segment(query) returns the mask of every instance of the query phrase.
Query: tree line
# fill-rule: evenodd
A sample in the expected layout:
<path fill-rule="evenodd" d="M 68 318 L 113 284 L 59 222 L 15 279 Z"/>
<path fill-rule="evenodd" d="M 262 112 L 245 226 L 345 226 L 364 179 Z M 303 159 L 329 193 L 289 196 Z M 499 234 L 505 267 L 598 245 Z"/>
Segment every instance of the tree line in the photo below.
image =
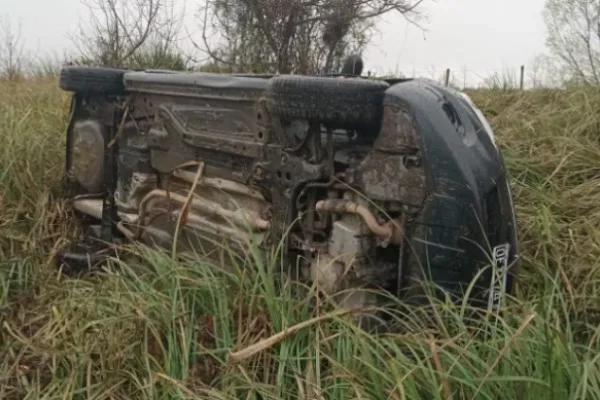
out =
<path fill-rule="evenodd" d="M 331 72 L 339 68 L 343 59 L 350 53 L 360 53 L 369 42 L 370 37 L 380 18 L 389 13 L 399 13 L 412 23 L 418 23 L 421 16 L 421 3 L 425 0 L 201 0 L 195 11 L 201 34 L 194 37 L 187 32 L 183 23 L 185 11 L 177 8 L 173 0 L 85 0 L 89 20 L 82 19 L 78 29 L 71 39 L 77 50 L 77 57 L 68 61 L 77 64 L 113 67 L 186 69 L 193 65 L 225 72 L 238 72 L 314 74 Z M 7 75 L 14 75 L 22 68 L 25 61 L 22 36 L 6 17 L 0 23 L 0 70 Z"/>
<path fill-rule="evenodd" d="M 191 36 L 183 22 L 187 11 L 177 7 L 174 0 L 83 0 L 88 14 L 71 37 L 77 54 L 58 60 L 38 60 L 36 66 L 39 72 L 46 73 L 62 63 L 141 69 L 145 68 L 183 70 L 194 68 L 209 71 L 237 73 L 241 72 L 295 74 L 322 74 L 339 70 L 342 62 L 349 54 L 360 54 L 368 45 L 380 19 L 386 14 L 397 13 L 410 23 L 418 25 L 423 21 L 425 0 L 199 0 L 193 10 L 200 34 Z M 600 86 L 600 0 L 547 0 L 542 11 L 547 33 L 546 43 L 548 54 L 535 57 L 537 68 L 563 82 Z M 0 20 L 0 77 L 12 79 L 21 75 L 31 61 L 25 49 L 20 27 L 4 16 Z"/>

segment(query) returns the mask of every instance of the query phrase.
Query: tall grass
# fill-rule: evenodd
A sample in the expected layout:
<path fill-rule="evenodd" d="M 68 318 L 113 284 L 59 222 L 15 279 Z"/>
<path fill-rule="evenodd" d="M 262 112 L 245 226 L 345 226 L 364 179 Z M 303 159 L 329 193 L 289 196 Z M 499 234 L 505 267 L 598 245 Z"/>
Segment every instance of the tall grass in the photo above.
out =
<path fill-rule="evenodd" d="M 131 248 L 135 258 L 112 265 L 104 275 L 75 280 L 65 278 L 49 264 L 49 255 L 69 230 L 68 214 L 56 190 L 60 181 L 68 98 L 57 89 L 55 82 L 35 81 L 1 85 L 0 131 L 0 399 L 82 398 L 91 399 L 494 399 L 600 399 L 600 347 L 598 343 L 600 239 L 600 112 L 600 94 L 589 90 L 523 92 L 481 91 L 470 93 L 494 126 L 511 174 L 525 261 L 517 295 L 500 314 L 477 322 L 469 320 L 467 311 L 439 301 L 396 317 L 406 333 L 372 336 L 357 328 L 350 316 L 341 315 L 325 300 L 316 309 L 308 305 L 311 296 L 298 298 L 275 288 L 272 267 L 250 257 L 231 271 L 195 258 L 173 262 L 169 256 L 145 249 Z M 231 356 L 286 330 L 291 334 L 245 358 Z M 294 327 L 309 320 L 308 326 L 293 332 Z"/>

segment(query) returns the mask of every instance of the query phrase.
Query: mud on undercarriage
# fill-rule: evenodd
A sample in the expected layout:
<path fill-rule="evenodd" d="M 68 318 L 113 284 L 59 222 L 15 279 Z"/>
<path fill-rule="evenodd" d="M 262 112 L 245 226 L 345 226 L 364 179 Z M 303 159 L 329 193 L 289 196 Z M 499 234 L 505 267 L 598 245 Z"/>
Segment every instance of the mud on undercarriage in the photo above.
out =
<path fill-rule="evenodd" d="M 518 255 L 514 210 L 504 164 L 488 123 L 466 96 L 430 82 L 418 80 L 378 80 L 355 77 L 262 76 L 172 72 L 138 72 L 99 68 L 67 67 L 61 72 L 61 88 L 73 93 L 72 116 L 67 131 L 66 172 L 73 205 L 91 231 L 103 241 L 133 240 L 170 249 L 210 254 L 223 247 L 243 250 L 250 243 L 266 251 L 282 243 L 286 265 L 292 273 L 330 293 L 359 286 L 384 288 L 408 300 L 423 293 L 423 278 L 460 297 L 483 268 L 474 296 L 491 307 L 498 306 L 498 289 L 511 291 Z M 61 253 L 61 261 L 72 266 L 105 259 L 83 242 Z M 348 296 L 346 305 L 363 304 L 370 299 Z M 502 271 L 500 285 L 491 270 Z"/>

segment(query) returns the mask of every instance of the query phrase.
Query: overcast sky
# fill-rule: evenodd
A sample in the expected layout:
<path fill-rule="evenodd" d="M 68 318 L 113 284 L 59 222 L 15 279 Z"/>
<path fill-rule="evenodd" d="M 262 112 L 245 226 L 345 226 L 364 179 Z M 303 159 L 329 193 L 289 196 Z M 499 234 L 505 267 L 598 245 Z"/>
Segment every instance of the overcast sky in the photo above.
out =
<path fill-rule="evenodd" d="M 425 32 L 409 24 L 397 15 L 390 16 L 380 23 L 379 29 L 365 55 L 365 69 L 372 70 L 379 74 L 399 71 L 406 74 L 439 77 L 447 67 L 453 70 L 456 78 L 462 80 L 465 68 L 468 82 L 478 81 L 478 76 L 486 76 L 495 71 L 516 70 L 523 64 L 528 65 L 536 55 L 545 52 L 544 40 L 545 30 L 541 15 L 545 0 L 425 0 L 423 7 L 429 18 L 424 22 Z M 81 0 L 1 0 L 0 13 L 8 15 L 15 25 L 20 21 L 28 49 L 39 52 L 61 52 L 72 47 L 68 35 L 77 28 L 78 18 L 86 15 Z M 194 0 L 186 0 L 186 8 L 190 10 Z"/>

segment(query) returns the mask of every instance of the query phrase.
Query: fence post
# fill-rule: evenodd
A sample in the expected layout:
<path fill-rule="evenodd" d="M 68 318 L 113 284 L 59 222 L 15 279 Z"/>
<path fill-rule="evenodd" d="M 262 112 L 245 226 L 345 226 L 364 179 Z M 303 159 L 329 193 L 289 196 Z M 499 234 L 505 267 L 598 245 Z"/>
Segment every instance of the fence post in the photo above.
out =
<path fill-rule="evenodd" d="M 446 87 L 448 87 L 450 82 L 450 70 L 449 67 L 446 71 L 445 84 Z"/>
<path fill-rule="evenodd" d="M 525 67 L 526 66 L 522 65 L 520 71 L 520 90 L 524 90 L 524 75 Z"/>

